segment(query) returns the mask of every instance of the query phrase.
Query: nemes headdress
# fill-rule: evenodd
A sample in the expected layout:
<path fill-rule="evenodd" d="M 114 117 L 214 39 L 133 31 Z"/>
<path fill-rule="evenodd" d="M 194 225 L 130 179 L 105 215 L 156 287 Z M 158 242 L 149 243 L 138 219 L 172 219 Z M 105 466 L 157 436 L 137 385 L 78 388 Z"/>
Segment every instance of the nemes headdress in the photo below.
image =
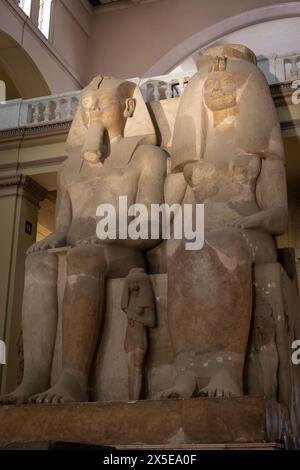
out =
<path fill-rule="evenodd" d="M 95 101 L 100 94 L 107 93 L 117 93 L 122 99 L 133 98 L 135 102 L 135 110 L 133 116 L 127 120 L 124 132 L 124 137 L 141 137 L 144 143 L 156 145 L 156 136 L 154 127 L 145 102 L 139 88 L 134 82 L 121 80 L 111 77 L 104 77 L 100 75 L 93 79 L 89 85 L 82 90 L 80 102 L 73 121 L 67 140 L 67 146 L 68 150 L 78 147 L 83 145 L 88 126 L 87 111 L 88 107 Z"/>
<path fill-rule="evenodd" d="M 210 123 L 209 116 L 210 111 L 205 108 L 203 97 L 203 90 L 204 84 L 211 74 L 225 72 L 233 75 L 236 84 L 237 94 L 236 139 L 237 151 L 255 153 L 264 149 L 268 148 L 270 136 L 273 129 L 277 137 L 278 131 L 278 121 L 267 82 L 263 74 L 257 66 L 255 54 L 245 46 L 233 44 L 211 46 L 202 52 L 198 62 L 198 71 L 190 80 L 180 100 L 175 123 L 171 160 L 171 171 L 180 172 L 186 163 L 193 162 L 203 159 L 206 146 L 206 141 Z"/>

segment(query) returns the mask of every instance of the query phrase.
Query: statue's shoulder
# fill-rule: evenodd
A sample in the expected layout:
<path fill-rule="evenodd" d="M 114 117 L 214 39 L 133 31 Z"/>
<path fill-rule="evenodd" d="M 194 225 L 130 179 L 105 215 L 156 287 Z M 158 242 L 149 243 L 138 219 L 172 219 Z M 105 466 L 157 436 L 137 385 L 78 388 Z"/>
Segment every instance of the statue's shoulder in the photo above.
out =
<path fill-rule="evenodd" d="M 159 169 L 165 171 L 167 164 L 167 154 L 164 150 L 157 146 L 149 144 L 140 144 L 136 149 L 132 158 L 132 161 L 139 166 L 152 168 L 156 170 Z"/>

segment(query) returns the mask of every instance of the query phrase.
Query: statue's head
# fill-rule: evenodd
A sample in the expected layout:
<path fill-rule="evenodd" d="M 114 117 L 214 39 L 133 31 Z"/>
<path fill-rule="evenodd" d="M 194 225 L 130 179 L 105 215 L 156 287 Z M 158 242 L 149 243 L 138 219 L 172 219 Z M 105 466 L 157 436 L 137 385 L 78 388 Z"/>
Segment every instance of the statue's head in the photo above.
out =
<path fill-rule="evenodd" d="M 138 293 L 138 302 L 140 307 L 154 307 L 154 296 L 151 282 L 149 277 L 145 272 L 144 268 L 132 268 L 129 272 L 125 280 L 124 287 L 121 302 L 121 307 L 124 311 L 128 306 L 131 293 L 134 291 Z"/>
<path fill-rule="evenodd" d="M 69 153 L 74 152 L 74 156 L 80 154 L 80 157 L 92 163 L 97 163 L 107 156 L 109 145 L 114 137 L 133 137 L 137 138 L 139 142 L 149 144 L 156 144 L 156 136 L 154 127 L 148 110 L 140 90 L 134 82 L 121 80 L 111 77 L 96 76 L 92 81 L 82 92 L 80 103 L 71 127 L 67 141 L 67 146 Z"/>
<path fill-rule="evenodd" d="M 93 121 L 98 120 L 102 125 L 105 130 L 109 131 L 113 129 L 121 134 L 123 134 L 127 119 L 133 116 L 135 109 L 136 103 L 133 97 L 135 89 L 135 84 L 131 82 L 118 80 L 110 77 L 104 78 L 101 77 L 91 83 L 91 85 L 83 93 L 81 101 L 84 115 L 84 119 L 88 124 Z"/>
<path fill-rule="evenodd" d="M 236 107 L 236 97 L 237 91 L 236 82 L 234 76 L 226 71 L 226 58 L 222 57 L 216 57 L 212 70 L 208 75 L 208 78 L 205 80 L 203 88 L 203 95 L 204 101 L 208 109 L 212 111 L 220 111 L 231 108 Z"/>
<path fill-rule="evenodd" d="M 115 127 L 119 127 L 121 129 L 125 127 L 126 119 L 132 117 L 134 112 L 135 106 L 135 100 L 131 97 L 122 96 L 120 92 L 115 93 L 104 93 L 100 94 L 98 98 L 94 108 L 95 112 L 104 128 L 108 130 Z"/>
<path fill-rule="evenodd" d="M 268 85 L 263 74 L 256 65 L 256 56 L 246 46 L 234 44 L 219 44 L 210 47 L 202 52 L 198 62 L 199 71 L 189 81 L 180 100 L 174 128 L 171 163 L 172 171 L 181 171 L 187 163 L 203 160 L 209 139 L 212 144 L 215 135 L 228 136 L 229 142 L 233 134 L 232 145 L 236 147 L 237 152 L 241 151 L 254 153 L 262 148 L 267 148 L 272 128 L 277 125 L 277 117 L 275 112 Z"/>
<path fill-rule="evenodd" d="M 84 159 L 91 163 L 97 163 L 104 160 L 110 154 L 111 144 L 125 137 L 136 136 L 142 141 L 146 143 L 155 143 L 156 139 L 153 125 L 148 111 L 140 91 L 135 83 L 114 78 L 98 76 L 83 90 L 81 98 L 81 118 L 86 130 L 81 155 Z"/>

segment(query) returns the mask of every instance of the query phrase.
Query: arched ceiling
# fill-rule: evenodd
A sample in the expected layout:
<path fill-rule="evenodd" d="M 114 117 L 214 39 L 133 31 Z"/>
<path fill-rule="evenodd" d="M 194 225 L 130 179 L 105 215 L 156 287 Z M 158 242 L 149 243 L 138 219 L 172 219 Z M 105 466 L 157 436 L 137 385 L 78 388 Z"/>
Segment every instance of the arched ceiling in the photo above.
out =
<path fill-rule="evenodd" d="M 155 63 L 144 73 L 144 77 L 154 76 L 168 73 L 180 65 L 203 48 L 219 42 L 232 42 L 235 36 L 235 41 L 241 42 L 251 47 L 248 34 L 249 30 L 254 42 L 257 31 L 250 29 L 256 27 L 260 30 L 255 42 L 259 47 L 252 46 L 256 53 L 264 55 L 265 43 L 272 47 L 275 54 L 277 45 L 281 48 L 289 41 L 291 31 L 287 28 L 283 27 L 283 23 L 277 23 L 277 21 L 298 20 L 300 16 L 300 2 L 271 2 L 260 2 L 269 4 L 246 10 L 241 13 L 232 16 L 228 16 L 223 19 L 204 28 L 199 28 L 199 31 L 188 37 L 171 49 Z M 296 33 L 297 38 L 294 45 L 294 49 L 300 49 L 298 47 L 300 36 L 298 24 L 292 34 Z M 239 2 L 249 8 L 249 2 Z M 231 2 L 232 5 L 238 2 Z M 239 35 L 240 40 L 236 37 Z M 256 7 L 258 3 L 256 0 Z"/>
<path fill-rule="evenodd" d="M 226 35 L 211 43 L 212 44 L 224 43 L 243 44 L 250 48 L 256 55 L 258 59 L 275 54 L 278 55 L 292 55 L 300 52 L 300 17 L 295 17 L 265 22 L 243 28 Z M 183 61 L 179 66 L 174 69 L 174 72 L 197 71 L 196 63 L 200 50 L 199 50 Z"/>
<path fill-rule="evenodd" d="M 27 99 L 36 97 L 49 95 L 50 91 L 48 86 L 42 75 L 30 57 L 22 47 L 13 39 L 8 35 L 2 31 L 0 31 L 0 79 L 6 83 L 7 93 L 7 99 L 20 98 Z"/>

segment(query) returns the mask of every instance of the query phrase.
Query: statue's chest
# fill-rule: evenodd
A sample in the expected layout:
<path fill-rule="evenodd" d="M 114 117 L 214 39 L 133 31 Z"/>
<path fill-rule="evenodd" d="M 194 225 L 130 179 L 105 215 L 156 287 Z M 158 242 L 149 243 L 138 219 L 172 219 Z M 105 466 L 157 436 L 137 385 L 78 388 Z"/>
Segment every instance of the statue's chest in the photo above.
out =
<path fill-rule="evenodd" d="M 73 214 L 95 214 L 96 208 L 101 204 L 111 204 L 115 207 L 119 206 L 119 196 L 126 196 L 131 203 L 136 193 L 136 183 L 133 173 L 127 168 L 116 168 L 107 170 L 103 168 L 102 171 L 97 170 L 96 174 L 83 175 L 79 177 L 68 186 L 68 191 L 70 196 L 73 212 Z"/>
<path fill-rule="evenodd" d="M 239 153 L 238 145 L 237 140 L 236 131 L 235 127 L 222 130 L 216 129 L 210 129 L 207 135 L 204 156 L 204 160 L 214 164 L 217 167 L 221 169 L 227 167 L 232 159 Z"/>

